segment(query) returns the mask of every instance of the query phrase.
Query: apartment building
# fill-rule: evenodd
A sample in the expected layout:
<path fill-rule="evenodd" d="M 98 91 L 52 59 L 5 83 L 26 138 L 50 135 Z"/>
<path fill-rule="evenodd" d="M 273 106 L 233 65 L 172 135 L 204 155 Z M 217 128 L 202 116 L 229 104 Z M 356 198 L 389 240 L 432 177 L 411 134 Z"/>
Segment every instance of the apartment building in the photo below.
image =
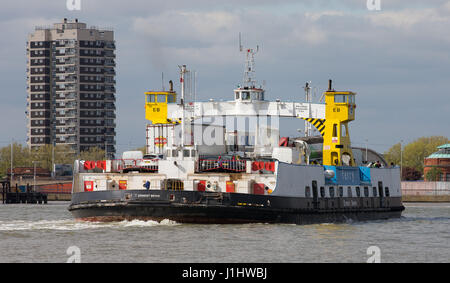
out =
<path fill-rule="evenodd" d="M 36 27 L 34 32 L 28 36 L 27 47 L 27 111 L 28 125 L 27 142 L 29 147 L 33 149 L 46 144 L 60 145 L 64 144 L 69 145 L 73 152 L 77 153 L 87 150 L 92 147 L 106 148 L 109 157 L 113 157 L 116 151 L 116 130 L 116 110 L 115 70 L 116 62 L 114 34 L 111 29 L 100 29 L 96 27 L 89 27 L 76 19 L 72 21 L 65 19 L 61 23 L 57 23 L 50 27 Z"/>

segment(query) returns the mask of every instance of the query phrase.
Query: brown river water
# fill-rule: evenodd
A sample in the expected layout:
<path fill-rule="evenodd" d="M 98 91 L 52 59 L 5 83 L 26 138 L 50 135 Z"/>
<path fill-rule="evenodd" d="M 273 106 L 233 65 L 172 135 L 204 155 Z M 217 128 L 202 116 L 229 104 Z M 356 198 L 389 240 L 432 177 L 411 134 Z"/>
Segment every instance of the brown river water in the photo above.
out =
<path fill-rule="evenodd" d="M 435 204 L 423 203 L 407 203 L 402 218 L 382 221 L 352 222 L 341 224 L 300 225 L 280 224 L 204 225 L 181 224 L 166 220 L 159 223 L 152 221 L 128 221 L 109 223 L 97 223 L 75 221 L 67 209 L 69 202 L 50 202 L 46 205 L 12 204 L 0 206 L 0 262 L 65 262 L 72 260 L 75 253 L 78 261 L 85 262 L 221 262 L 257 263 L 292 262 L 366 262 L 374 255 L 373 246 L 377 250 L 376 255 L 380 262 L 450 262 L 450 203 Z"/>

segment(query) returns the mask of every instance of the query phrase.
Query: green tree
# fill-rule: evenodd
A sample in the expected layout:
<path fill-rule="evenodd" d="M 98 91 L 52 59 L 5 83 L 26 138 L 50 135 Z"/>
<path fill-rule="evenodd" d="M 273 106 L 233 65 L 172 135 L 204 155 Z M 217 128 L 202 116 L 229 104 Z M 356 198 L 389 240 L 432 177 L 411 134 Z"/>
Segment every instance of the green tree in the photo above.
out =
<path fill-rule="evenodd" d="M 84 151 L 82 151 L 79 156 L 78 159 L 83 160 L 88 160 L 92 161 L 99 160 L 104 160 L 105 158 L 105 150 L 102 149 L 98 147 L 92 147 L 88 149 L 90 150 Z"/>
<path fill-rule="evenodd" d="M 67 145 L 58 145 L 54 147 L 48 144 L 42 146 L 35 150 L 31 150 L 31 157 L 32 161 L 36 161 L 40 162 L 36 164 L 36 166 L 44 168 L 52 172 L 53 161 L 56 164 L 72 164 L 75 159 L 75 154 L 71 150 L 71 148 Z"/>
<path fill-rule="evenodd" d="M 442 170 L 438 168 L 434 167 L 428 171 L 425 177 L 427 181 L 440 181 L 441 173 L 442 175 Z"/>
<path fill-rule="evenodd" d="M 37 161 L 36 166 L 52 171 L 53 162 L 56 164 L 73 164 L 75 159 L 86 160 L 105 160 L 105 151 L 97 147 L 94 147 L 82 152 L 77 156 L 68 145 L 58 145 L 53 148 L 53 145 L 44 145 L 35 150 L 30 150 L 27 146 L 15 143 L 13 145 L 13 167 L 33 167 L 33 161 Z M 0 178 L 6 177 L 7 171 L 11 166 L 11 145 L 9 145 L 4 147 L 0 148 Z"/>
<path fill-rule="evenodd" d="M 450 141 L 447 137 L 441 136 L 432 136 L 428 137 L 423 137 L 419 138 L 412 142 L 405 145 L 402 151 L 402 164 L 404 168 L 408 167 L 413 168 L 419 172 L 423 172 L 424 163 L 424 159 L 432 153 L 437 151 L 437 146 L 444 144 L 449 143 Z M 401 147 L 400 143 L 399 143 L 392 146 L 388 151 L 383 154 L 387 162 L 396 164 L 400 165 L 400 159 L 401 153 L 400 149 Z"/>
<path fill-rule="evenodd" d="M 401 159 L 401 145 L 402 144 L 398 143 L 394 145 L 393 145 L 388 151 L 383 154 L 385 155 L 383 155 L 388 164 L 390 164 L 392 163 L 400 165 Z"/>
<path fill-rule="evenodd" d="M 27 147 L 17 143 L 13 143 L 13 167 L 26 167 L 32 165 L 30 156 L 32 155 Z M 6 177 L 8 169 L 10 169 L 11 165 L 11 145 L 9 145 L 4 147 L 0 148 L 0 174 L 1 178 Z"/>

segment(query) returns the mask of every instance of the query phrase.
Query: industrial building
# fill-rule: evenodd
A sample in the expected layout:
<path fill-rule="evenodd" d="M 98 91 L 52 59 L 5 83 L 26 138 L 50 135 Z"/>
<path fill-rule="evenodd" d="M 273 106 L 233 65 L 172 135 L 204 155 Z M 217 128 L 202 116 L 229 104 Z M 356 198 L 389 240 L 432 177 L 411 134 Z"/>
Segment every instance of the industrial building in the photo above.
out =
<path fill-rule="evenodd" d="M 428 172 L 434 168 L 438 169 L 440 171 L 440 175 L 436 181 L 450 181 L 450 144 L 445 144 L 437 147 L 438 151 L 425 158 L 424 163 L 424 173 L 425 179 Z"/>

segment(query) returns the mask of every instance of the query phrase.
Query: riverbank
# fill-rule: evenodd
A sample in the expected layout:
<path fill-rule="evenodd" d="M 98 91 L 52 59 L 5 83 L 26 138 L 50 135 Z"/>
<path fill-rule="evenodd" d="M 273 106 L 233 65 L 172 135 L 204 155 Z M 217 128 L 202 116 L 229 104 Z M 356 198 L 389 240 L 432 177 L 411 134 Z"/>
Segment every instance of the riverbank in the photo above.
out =
<path fill-rule="evenodd" d="M 405 202 L 450 202 L 450 182 L 434 182 L 416 181 L 412 182 L 408 181 L 401 182 L 402 196 L 402 201 Z"/>

